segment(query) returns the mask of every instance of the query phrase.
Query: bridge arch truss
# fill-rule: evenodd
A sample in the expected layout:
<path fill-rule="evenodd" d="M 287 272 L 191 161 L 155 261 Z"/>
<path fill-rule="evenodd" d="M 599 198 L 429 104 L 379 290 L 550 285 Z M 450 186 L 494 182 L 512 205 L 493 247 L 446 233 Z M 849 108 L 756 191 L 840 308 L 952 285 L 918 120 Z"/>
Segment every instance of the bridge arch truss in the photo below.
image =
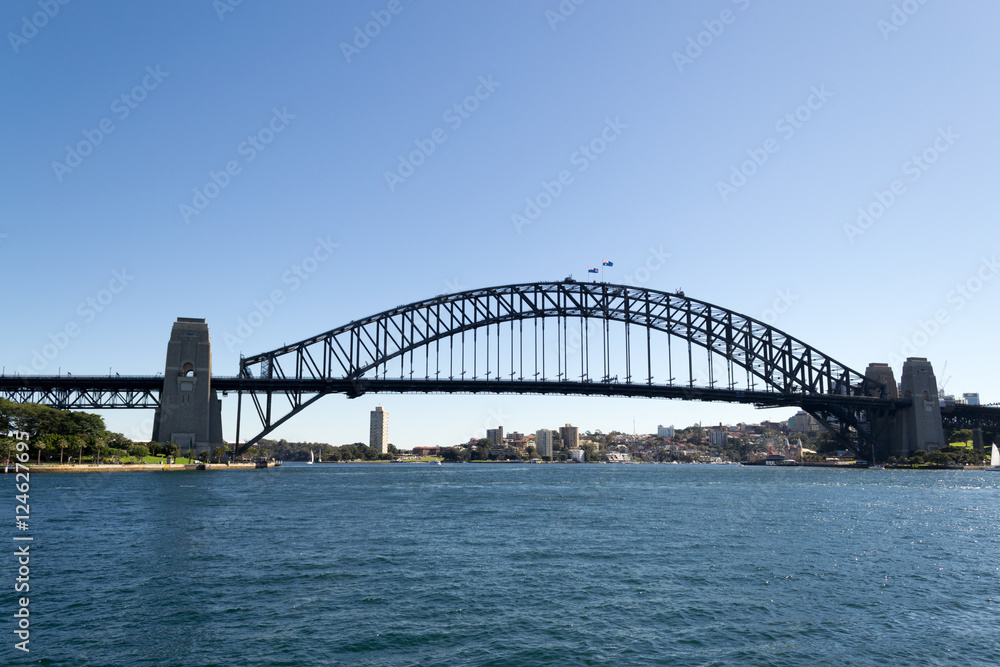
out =
<path fill-rule="evenodd" d="M 873 410 L 888 406 L 886 387 L 790 335 L 754 318 L 682 294 L 624 285 L 565 281 L 509 285 L 448 294 L 393 308 L 269 352 L 241 358 L 240 414 L 243 392 L 248 394 L 261 424 L 261 432 L 237 447 L 243 450 L 326 393 L 342 392 L 354 397 L 370 392 L 469 392 L 589 394 L 687 398 L 801 406 L 834 428 L 856 430 L 863 439 L 872 439 Z"/>

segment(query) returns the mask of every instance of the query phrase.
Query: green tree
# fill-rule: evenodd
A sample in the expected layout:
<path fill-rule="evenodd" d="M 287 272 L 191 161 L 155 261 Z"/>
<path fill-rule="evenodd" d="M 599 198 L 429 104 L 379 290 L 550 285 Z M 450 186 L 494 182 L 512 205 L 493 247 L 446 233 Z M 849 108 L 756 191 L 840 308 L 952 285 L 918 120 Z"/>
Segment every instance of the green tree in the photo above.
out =
<path fill-rule="evenodd" d="M 60 465 L 64 464 L 63 463 L 64 457 L 64 451 L 66 447 L 70 444 L 67 436 L 61 436 L 57 439 L 56 445 L 60 452 Z"/>
<path fill-rule="evenodd" d="M 221 446 L 216 446 L 213 451 L 213 457 L 216 463 L 221 463 L 223 459 L 226 455 L 226 449 Z"/>
<path fill-rule="evenodd" d="M 101 461 L 101 451 L 105 445 L 104 437 L 93 435 L 87 438 L 89 448 L 94 452 L 92 462 L 99 465 Z"/>
<path fill-rule="evenodd" d="M 948 443 L 965 443 L 973 440 L 973 433 L 972 429 L 955 429 L 948 438 Z"/>
<path fill-rule="evenodd" d="M 164 446 L 164 450 L 167 456 L 176 459 L 179 455 L 180 451 L 180 447 L 175 443 L 169 440 Z"/>
<path fill-rule="evenodd" d="M 132 444 L 127 450 L 130 455 L 136 458 L 136 462 L 141 462 L 145 457 L 150 455 L 149 447 L 141 444 Z"/>

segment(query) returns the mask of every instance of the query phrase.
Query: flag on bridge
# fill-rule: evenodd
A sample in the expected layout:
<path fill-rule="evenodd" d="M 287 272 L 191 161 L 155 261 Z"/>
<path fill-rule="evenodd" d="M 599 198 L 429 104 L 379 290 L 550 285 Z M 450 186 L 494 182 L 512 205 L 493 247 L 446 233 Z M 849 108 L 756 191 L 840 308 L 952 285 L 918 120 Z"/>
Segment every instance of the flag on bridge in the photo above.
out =
<path fill-rule="evenodd" d="M 613 262 L 608 260 L 603 260 L 602 265 L 605 266 L 609 267 L 613 267 Z"/>
<path fill-rule="evenodd" d="M 599 273 L 599 271 L 597 268 L 589 267 L 588 269 L 588 273 Z"/>

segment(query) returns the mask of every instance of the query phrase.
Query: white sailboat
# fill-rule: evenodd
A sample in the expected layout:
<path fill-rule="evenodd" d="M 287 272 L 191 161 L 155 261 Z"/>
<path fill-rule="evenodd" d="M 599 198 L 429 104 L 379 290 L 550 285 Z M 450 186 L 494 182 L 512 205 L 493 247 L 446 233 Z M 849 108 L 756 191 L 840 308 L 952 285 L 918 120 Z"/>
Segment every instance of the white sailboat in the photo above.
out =
<path fill-rule="evenodd" d="M 306 463 L 309 464 L 311 464 L 310 465 L 314 463 L 314 454 L 312 450 L 310 450 L 310 460 Z"/>
<path fill-rule="evenodd" d="M 1000 450 L 995 443 L 992 446 L 991 458 L 990 467 L 986 470 L 996 471 L 1000 472 Z"/>

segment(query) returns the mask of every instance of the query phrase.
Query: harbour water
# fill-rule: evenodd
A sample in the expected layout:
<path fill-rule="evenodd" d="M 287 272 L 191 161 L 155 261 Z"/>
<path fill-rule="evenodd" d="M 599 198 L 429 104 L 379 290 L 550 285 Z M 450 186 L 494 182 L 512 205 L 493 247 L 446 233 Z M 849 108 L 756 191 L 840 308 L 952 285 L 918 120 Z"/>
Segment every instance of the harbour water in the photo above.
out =
<path fill-rule="evenodd" d="M 991 664 L 1000 663 L 1000 475 L 983 472 L 845 470 L 692 465 L 287 464 L 281 468 L 256 471 L 38 475 L 32 479 L 31 661 L 46 665 L 314 665 Z"/>

